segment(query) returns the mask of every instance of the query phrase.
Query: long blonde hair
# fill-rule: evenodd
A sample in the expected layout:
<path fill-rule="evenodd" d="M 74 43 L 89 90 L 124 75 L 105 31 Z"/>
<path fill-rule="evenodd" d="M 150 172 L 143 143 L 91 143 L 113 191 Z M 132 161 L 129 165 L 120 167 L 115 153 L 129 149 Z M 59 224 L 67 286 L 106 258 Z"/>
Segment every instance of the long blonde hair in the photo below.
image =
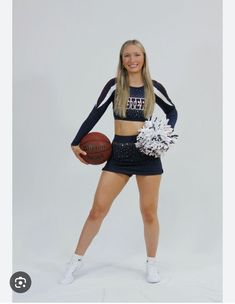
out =
<path fill-rule="evenodd" d="M 122 117 L 126 117 L 126 110 L 128 99 L 130 95 L 129 88 L 128 75 L 127 71 L 123 65 L 122 56 L 123 56 L 123 52 L 126 46 L 131 45 L 135 45 L 139 47 L 143 53 L 144 57 L 144 62 L 141 73 L 142 73 L 142 77 L 144 84 L 145 103 L 144 104 L 144 117 L 149 118 L 152 114 L 154 109 L 155 99 L 152 80 L 150 74 L 148 66 L 147 58 L 145 50 L 143 46 L 139 41 L 134 39 L 135 40 L 129 40 L 125 42 L 122 46 L 120 50 L 119 61 L 117 71 L 116 89 L 115 96 L 114 109 L 115 113 Z"/>

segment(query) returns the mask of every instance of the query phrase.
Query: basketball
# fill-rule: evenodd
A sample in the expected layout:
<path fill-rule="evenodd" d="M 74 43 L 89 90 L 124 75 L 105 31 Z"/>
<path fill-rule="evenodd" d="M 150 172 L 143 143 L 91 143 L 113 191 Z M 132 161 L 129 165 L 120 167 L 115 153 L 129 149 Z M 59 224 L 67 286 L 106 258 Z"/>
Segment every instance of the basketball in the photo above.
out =
<path fill-rule="evenodd" d="M 84 155 L 80 154 L 80 155 L 87 163 L 95 165 L 101 164 L 108 160 L 111 155 L 112 151 L 112 145 L 108 137 L 102 133 L 98 132 L 90 132 L 82 138 L 79 145 L 81 149 L 85 151 L 88 155 Z"/>

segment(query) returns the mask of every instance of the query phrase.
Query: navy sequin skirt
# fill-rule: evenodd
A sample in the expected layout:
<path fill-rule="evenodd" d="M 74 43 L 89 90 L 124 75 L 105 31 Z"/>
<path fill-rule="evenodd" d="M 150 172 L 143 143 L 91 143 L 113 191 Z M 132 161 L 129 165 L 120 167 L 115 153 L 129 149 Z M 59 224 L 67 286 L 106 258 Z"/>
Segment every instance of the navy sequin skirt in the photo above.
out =
<path fill-rule="evenodd" d="M 130 176 L 135 175 L 158 175 L 163 173 L 162 165 L 160 157 L 155 159 L 155 157 L 146 155 L 138 150 L 135 146 L 137 135 L 131 136 L 123 136 L 115 135 L 115 136 L 112 142 L 112 155 L 106 163 L 102 170 L 126 174 L 126 175 Z"/>

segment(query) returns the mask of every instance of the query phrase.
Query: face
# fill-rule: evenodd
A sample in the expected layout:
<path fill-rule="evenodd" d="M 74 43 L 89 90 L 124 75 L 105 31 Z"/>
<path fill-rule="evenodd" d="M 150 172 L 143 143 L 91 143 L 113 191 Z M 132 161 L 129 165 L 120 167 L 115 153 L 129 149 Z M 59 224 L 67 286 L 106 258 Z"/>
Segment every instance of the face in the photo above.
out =
<path fill-rule="evenodd" d="M 124 48 L 122 56 L 122 61 L 123 65 L 129 73 L 137 73 L 141 72 L 142 68 L 144 64 L 144 55 L 142 51 L 138 46 L 134 45 L 129 45 Z"/>

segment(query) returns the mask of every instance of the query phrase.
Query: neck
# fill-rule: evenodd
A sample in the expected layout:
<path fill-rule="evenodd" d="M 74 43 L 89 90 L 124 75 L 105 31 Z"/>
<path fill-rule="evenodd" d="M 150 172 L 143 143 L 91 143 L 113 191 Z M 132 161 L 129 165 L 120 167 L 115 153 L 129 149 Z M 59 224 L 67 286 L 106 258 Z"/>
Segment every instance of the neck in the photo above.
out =
<path fill-rule="evenodd" d="M 143 85 L 143 79 L 141 73 L 129 73 L 128 76 L 129 85 L 132 86 L 139 86 Z"/>

